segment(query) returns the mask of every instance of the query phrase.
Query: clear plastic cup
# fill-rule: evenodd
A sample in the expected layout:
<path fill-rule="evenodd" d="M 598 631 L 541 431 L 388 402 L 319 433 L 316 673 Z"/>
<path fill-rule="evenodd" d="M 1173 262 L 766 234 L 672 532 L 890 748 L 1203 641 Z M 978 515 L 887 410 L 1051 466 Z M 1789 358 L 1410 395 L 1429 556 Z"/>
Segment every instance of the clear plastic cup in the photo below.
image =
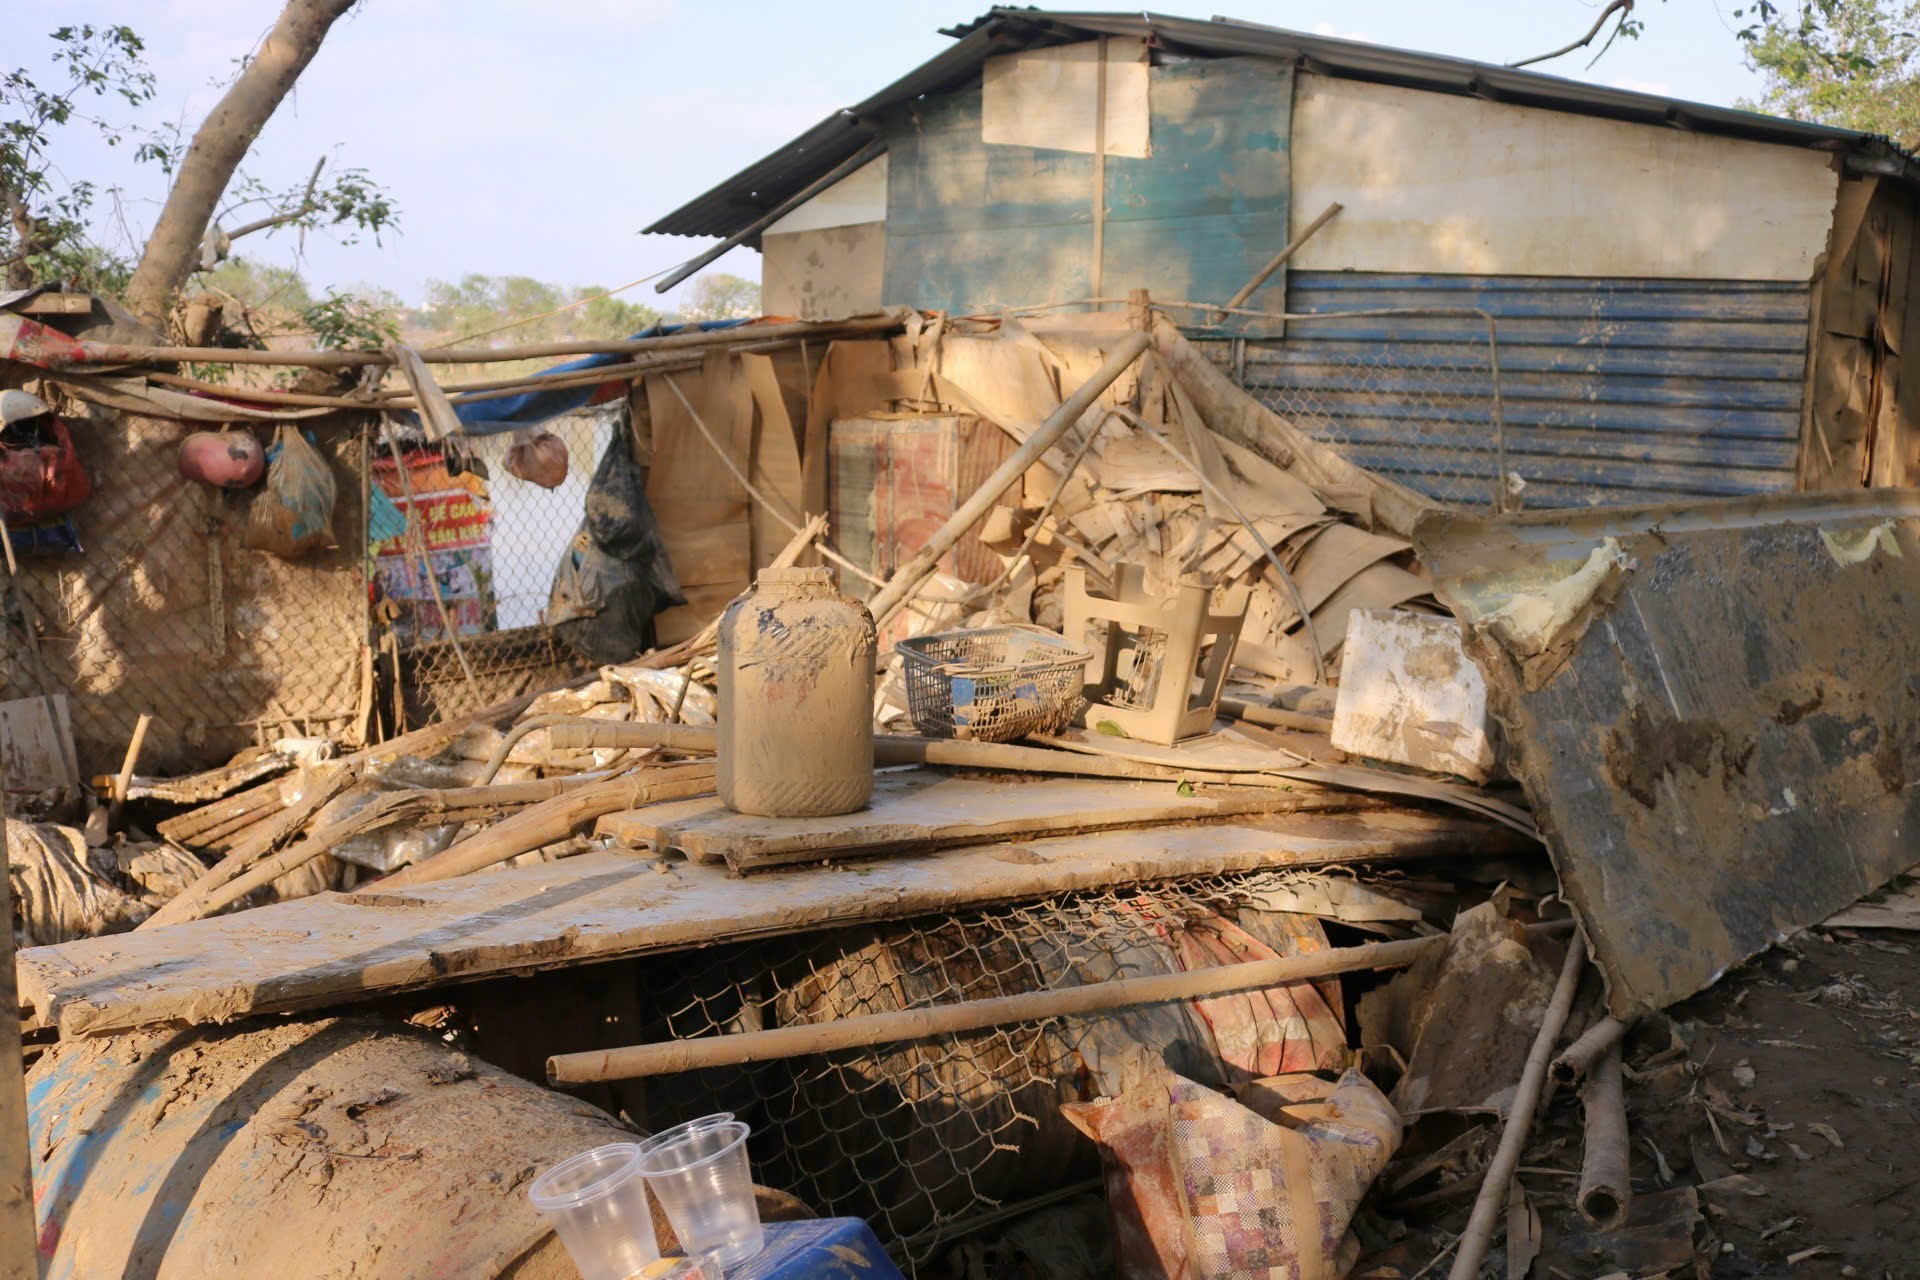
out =
<path fill-rule="evenodd" d="M 733 1121 L 736 1113 L 722 1112 L 700 1117 L 680 1123 L 641 1139 L 636 1145 L 644 1152 L 676 1140 L 680 1137 L 695 1130 Z"/>
<path fill-rule="evenodd" d="M 764 1245 L 745 1144 L 750 1129 L 745 1123 L 730 1120 L 711 1123 L 696 1121 L 651 1138 L 638 1150 L 640 1173 L 665 1210 L 686 1255 L 707 1256 L 727 1268 L 753 1257 Z"/>
<path fill-rule="evenodd" d="M 660 1258 L 644 1181 L 640 1174 L 640 1151 L 634 1143 L 615 1143 L 595 1148 L 561 1162 L 536 1179 L 529 1191 L 530 1200 L 555 1229 L 584 1280 L 627 1280 Z"/>

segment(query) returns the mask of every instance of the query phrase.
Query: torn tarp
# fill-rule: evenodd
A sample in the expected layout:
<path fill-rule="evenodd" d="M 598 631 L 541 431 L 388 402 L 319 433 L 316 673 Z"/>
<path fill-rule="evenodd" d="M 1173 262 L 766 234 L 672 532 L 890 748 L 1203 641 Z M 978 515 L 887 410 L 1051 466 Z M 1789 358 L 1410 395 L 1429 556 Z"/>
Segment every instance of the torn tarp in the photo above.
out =
<path fill-rule="evenodd" d="M 457 416 L 471 434 L 494 434 L 507 429 L 540 423 L 611 397 L 605 394 L 608 384 L 523 392 L 514 396 L 454 403 Z M 749 323 L 747 319 L 701 321 L 694 325 L 656 324 L 627 338 L 628 342 L 692 330 L 707 331 L 726 329 Z M 596 354 L 570 361 L 540 372 L 542 377 L 589 370 L 632 360 L 630 354 Z M 620 376 L 611 382 L 622 387 L 632 379 Z"/>

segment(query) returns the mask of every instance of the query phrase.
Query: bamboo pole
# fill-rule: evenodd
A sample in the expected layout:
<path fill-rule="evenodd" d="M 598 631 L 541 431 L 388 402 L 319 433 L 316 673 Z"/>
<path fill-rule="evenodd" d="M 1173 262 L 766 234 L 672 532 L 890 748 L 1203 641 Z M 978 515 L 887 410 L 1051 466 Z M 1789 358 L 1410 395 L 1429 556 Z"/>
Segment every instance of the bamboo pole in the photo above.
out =
<path fill-rule="evenodd" d="M 1449 1280 L 1477 1280 L 1496 1225 L 1507 1203 L 1508 1189 L 1532 1128 L 1533 1120 L 1547 1077 L 1547 1066 L 1573 1001 L 1586 960 L 1585 939 L 1576 932 L 1571 941 L 1554 992 L 1527 1059 L 1510 1108 L 1501 1140 L 1484 1178 L 1449 1274 Z"/>
<path fill-rule="evenodd" d="M 1632 1193 L 1630 1174 L 1628 1128 L 1623 1096 L 1621 1044 L 1616 1038 L 1590 1072 L 1582 1094 L 1584 1113 L 1584 1145 L 1582 1171 L 1575 1202 L 1582 1216 L 1598 1230 L 1612 1231 L 1626 1224 Z"/>
<path fill-rule="evenodd" d="M 628 1079 L 799 1056 L 984 1029 L 1015 1023 L 1259 989 L 1357 971 L 1402 968 L 1446 945 L 1446 937 L 1437 936 L 1333 949 L 1305 955 L 1225 965 L 1172 974 L 1119 979 L 1056 990 L 1041 991 L 743 1033 L 701 1037 L 552 1056 L 548 1061 L 548 1079 L 558 1085 Z"/>
<path fill-rule="evenodd" d="M 1608 1049 L 1619 1044 L 1629 1028 L 1627 1022 L 1605 1015 L 1592 1025 L 1552 1062 L 1550 1070 L 1555 1082 L 1567 1086 L 1576 1086 L 1605 1055 Z"/>
<path fill-rule="evenodd" d="M 903 327 L 903 314 L 890 313 L 835 321 L 750 324 L 715 330 L 698 330 L 628 340 L 570 340 L 489 348 L 435 348 L 418 352 L 426 363 L 482 364 L 540 358 L 682 350 L 795 337 L 835 337 L 894 332 Z M 124 365 L 189 362 L 331 368 L 354 368 L 392 363 L 386 352 L 374 350 L 339 351 L 310 348 L 267 350 L 81 342 L 82 363 Z"/>
<path fill-rule="evenodd" d="M 1262 284 L 1294 255 L 1306 242 L 1344 208 L 1339 202 L 1333 202 L 1296 235 L 1245 284 L 1227 303 L 1225 309 L 1230 311 L 1241 307 Z"/>
<path fill-rule="evenodd" d="M 933 570 L 938 561 L 1034 463 L 1038 461 L 1120 375 L 1133 365 L 1152 343 L 1149 334 L 1133 331 L 1119 341 L 1099 369 L 1034 431 L 943 524 L 915 556 L 892 576 L 867 604 L 878 626 L 882 627 Z"/>
<path fill-rule="evenodd" d="M 1221 698 L 1218 705 L 1219 714 L 1248 723 L 1262 726 L 1284 728 L 1317 733 L 1324 735 L 1331 733 L 1332 717 L 1316 715 L 1244 701 L 1239 699 Z"/>

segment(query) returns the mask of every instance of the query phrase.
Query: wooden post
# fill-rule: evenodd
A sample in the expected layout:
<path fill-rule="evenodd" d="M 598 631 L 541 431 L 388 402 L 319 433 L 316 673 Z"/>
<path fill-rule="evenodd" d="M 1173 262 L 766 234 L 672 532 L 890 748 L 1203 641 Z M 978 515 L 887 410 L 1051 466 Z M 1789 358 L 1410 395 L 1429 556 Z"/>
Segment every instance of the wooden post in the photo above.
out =
<path fill-rule="evenodd" d="M 0 1280 L 39 1280 L 36 1218 L 31 1175 L 31 1139 L 28 1122 L 15 952 L 10 875 L 0 874 Z M 0 766 L 0 869 L 9 863 L 5 823 L 5 776 Z"/>
<path fill-rule="evenodd" d="M 1135 288 L 1129 290 L 1128 305 L 1128 327 L 1133 330 L 1143 332 L 1151 332 L 1151 308 L 1149 291 L 1144 288 Z"/>
<path fill-rule="evenodd" d="M 109 830 L 119 824 L 141 750 L 153 717 L 150 713 L 141 713 L 137 720 L 119 772 L 116 777 L 114 791 L 109 803 L 108 820 Z"/>
<path fill-rule="evenodd" d="M 1097 39 L 1092 210 L 1093 227 L 1091 268 L 1089 274 L 1090 296 L 1097 300 L 1102 294 L 1105 227 L 1106 162 L 1106 127 L 1108 71 L 1107 61 L 1108 37 L 1103 35 Z M 1098 310 L 1097 301 L 1091 309 Z"/>

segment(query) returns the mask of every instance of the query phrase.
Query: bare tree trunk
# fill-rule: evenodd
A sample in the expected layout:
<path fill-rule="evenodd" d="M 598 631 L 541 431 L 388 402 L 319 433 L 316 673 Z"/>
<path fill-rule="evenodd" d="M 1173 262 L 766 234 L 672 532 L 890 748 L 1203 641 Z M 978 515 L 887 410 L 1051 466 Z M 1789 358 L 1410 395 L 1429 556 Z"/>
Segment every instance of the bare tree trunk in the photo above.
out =
<path fill-rule="evenodd" d="M 288 0 L 286 8 L 247 66 L 197 130 L 130 283 L 126 300 L 132 312 L 156 327 L 162 326 L 169 300 L 185 282 L 198 258 L 199 244 L 234 173 L 268 120 L 317 52 L 333 23 L 350 9 L 358 0 Z"/>

